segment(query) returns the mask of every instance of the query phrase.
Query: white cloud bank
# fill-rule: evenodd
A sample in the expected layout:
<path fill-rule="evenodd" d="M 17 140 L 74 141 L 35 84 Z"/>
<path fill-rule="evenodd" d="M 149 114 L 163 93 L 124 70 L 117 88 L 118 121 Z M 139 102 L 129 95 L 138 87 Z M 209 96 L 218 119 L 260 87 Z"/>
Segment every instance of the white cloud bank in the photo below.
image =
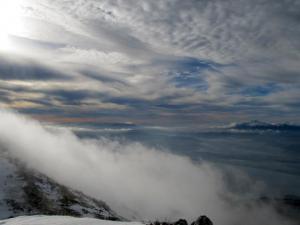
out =
<path fill-rule="evenodd" d="M 225 225 L 241 224 L 245 225 L 292 224 L 279 216 L 271 207 L 255 205 L 249 202 L 246 207 L 242 202 L 242 197 L 229 192 L 224 181 L 224 175 L 221 171 L 206 163 L 198 165 L 191 162 L 188 158 L 158 151 L 154 149 L 150 149 L 138 143 L 120 143 L 106 139 L 94 140 L 80 140 L 68 130 L 47 130 L 38 122 L 14 113 L 0 110 L 0 142 L 3 148 L 8 149 L 12 154 L 32 167 L 64 184 L 80 190 L 90 195 L 106 201 L 113 209 L 124 216 L 140 219 L 167 219 L 172 220 L 182 217 L 192 220 L 202 214 L 208 215 L 216 224 Z M 244 185 L 247 178 L 241 176 L 237 183 Z"/>

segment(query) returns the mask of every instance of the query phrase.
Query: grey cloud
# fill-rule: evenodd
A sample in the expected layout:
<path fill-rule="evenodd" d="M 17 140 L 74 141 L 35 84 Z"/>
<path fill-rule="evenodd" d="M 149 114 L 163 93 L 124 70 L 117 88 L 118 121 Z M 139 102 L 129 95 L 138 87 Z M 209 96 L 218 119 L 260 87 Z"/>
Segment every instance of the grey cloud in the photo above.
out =
<path fill-rule="evenodd" d="M 80 73 L 85 76 L 89 78 L 97 80 L 101 82 L 108 83 L 117 83 L 126 84 L 126 82 L 125 81 L 121 79 L 122 74 L 116 74 L 120 76 L 114 76 L 115 73 L 114 72 L 106 71 L 101 71 L 94 69 L 80 69 L 79 72 Z"/>
<path fill-rule="evenodd" d="M 0 79 L 5 80 L 66 80 L 71 79 L 71 77 L 63 73 L 48 66 L 46 66 L 38 62 L 33 60 L 15 57 L 9 56 L 11 57 L 0 56 Z"/>
<path fill-rule="evenodd" d="M 283 3 L 271 4 L 270 2 L 256 1 L 247 2 L 243 1 L 190 1 L 158 1 L 151 3 L 144 1 L 122 1 L 117 3 L 113 3 L 108 1 L 92 2 L 86 2 L 76 6 L 71 6 L 72 13 L 87 19 L 91 18 L 99 21 L 104 21 L 109 24 L 113 23 L 120 24 L 128 29 L 135 36 L 154 46 L 160 46 L 165 45 L 187 53 L 199 56 L 212 57 L 212 59 L 227 61 L 235 57 L 246 56 L 248 52 L 253 50 L 247 48 L 251 47 L 258 51 L 262 46 L 266 50 L 268 46 L 272 47 L 276 46 L 278 35 L 273 35 L 278 29 L 282 30 L 286 30 L 282 20 L 272 26 L 272 20 L 275 20 L 279 16 L 292 14 L 284 7 L 290 3 Z M 101 12 L 106 9 L 110 10 L 113 17 L 106 18 L 106 14 Z M 130 7 L 133 3 L 137 7 Z M 296 3 L 294 7 L 298 7 Z"/>
<path fill-rule="evenodd" d="M 155 105 L 169 106 L 173 113 L 181 113 L 179 109 L 183 104 L 187 107 L 197 105 L 206 107 L 210 109 L 220 106 L 219 112 L 211 110 L 213 114 L 231 110 L 230 106 L 259 108 L 268 115 L 268 107 L 275 107 L 280 110 L 295 111 L 298 106 L 294 103 L 295 93 L 299 85 L 299 62 L 300 54 L 298 38 L 300 31 L 298 24 L 300 7 L 298 1 L 248 1 L 244 0 L 234 1 L 197 1 L 193 0 L 183 1 L 131 1 L 92 1 L 53 1 L 44 0 L 37 2 L 29 2 L 30 12 L 25 21 L 31 29 L 31 34 L 27 37 L 14 37 L 14 41 L 21 46 L 27 46 L 27 53 L 36 61 L 31 72 L 29 67 L 17 64 L 15 70 L 33 74 L 29 79 L 52 81 L 64 77 L 66 70 L 70 72 L 72 80 L 64 80 L 64 84 L 49 84 L 49 88 L 38 86 L 34 89 L 62 89 L 84 91 L 91 91 L 97 93 L 99 103 L 118 98 L 131 100 L 130 104 L 136 100 L 143 101 L 141 105 L 149 110 Z M 15 72 L 6 63 L 3 67 L 2 80 L 15 79 L 20 81 L 28 78 L 20 72 Z M 70 103 L 79 103 L 70 98 L 60 96 L 54 90 L 49 96 L 63 105 Z M 268 93 L 262 89 L 274 83 L 281 91 L 269 89 Z M 45 62 L 52 67 L 40 68 Z M 251 93 L 259 90 L 262 93 Z M 158 110 L 154 113 L 164 113 Z M 98 100 L 93 97 L 93 102 Z"/>
<path fill-rule="evenodd" d="M 11 34 L 10 38 L 14 44 L 21 46 L 25 46 L 28 48 L 37 48 L 44 49 L 53 50 L 65 47 L 67 45 L 65 44 L 55 42 L 51 42 L 36 40 L 34 39 L 17 36 L 12 36 Z"/>

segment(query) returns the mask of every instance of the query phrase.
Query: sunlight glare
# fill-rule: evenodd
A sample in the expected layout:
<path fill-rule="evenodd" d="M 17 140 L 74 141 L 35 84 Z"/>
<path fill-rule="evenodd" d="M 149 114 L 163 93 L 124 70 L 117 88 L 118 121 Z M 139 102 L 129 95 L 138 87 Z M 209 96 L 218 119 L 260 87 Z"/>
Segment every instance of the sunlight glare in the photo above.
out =
<path fill-rule="evenodd" d="M 21 1 L 23 0 L 0 0 L 0 50 L 10 50 L 14 47 L 13 46 L 10 39 L 10 35 L 20 35 L 24 32 L 24 28 L 21 17 Z"/>

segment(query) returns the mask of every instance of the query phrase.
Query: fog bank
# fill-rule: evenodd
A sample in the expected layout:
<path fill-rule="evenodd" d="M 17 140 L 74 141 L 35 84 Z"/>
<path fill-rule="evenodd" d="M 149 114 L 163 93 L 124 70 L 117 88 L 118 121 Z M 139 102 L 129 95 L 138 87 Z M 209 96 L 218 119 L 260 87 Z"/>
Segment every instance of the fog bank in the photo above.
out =
<path fill-rule="evenodd" d="M 145 219 L 175 220 L 181 217 L 192 220 L 200 215 L 205 214 L 212 219 L 215 224 L 226 225 L 242 224 L 247 225 L 265 225 L 269 224 L 276 225 L 292 224 L 278 215 L 271 207 L 252 203 L 248 201 L 244 204 L 249 192 L 249 196 L 257 192 L 257 186 L 244 175 L 235 171 L 231 171 L 230 175 L 234 174 L 234 188 L 228 187 L 225 181 L 228 176 L 228 172 L 224 172 L 208 163 L 195 164 L 188 158 L 146 147 L 139 143 L 119 142 L 107 139 L 79 139 L 70 131 L 66 129 L 49 130 L 38 122 L 13 112 L 0 111 L 0 143 L 3 149 L 7 149 L 11 154 L 24 162 L 29 166 L 36 169 L 63 184 L 82 191 L 87 194 L 105 201 L 118 213 L 128 218 Z M 243 196 L 231 191 L 242 188 L 246 191 Z"/>

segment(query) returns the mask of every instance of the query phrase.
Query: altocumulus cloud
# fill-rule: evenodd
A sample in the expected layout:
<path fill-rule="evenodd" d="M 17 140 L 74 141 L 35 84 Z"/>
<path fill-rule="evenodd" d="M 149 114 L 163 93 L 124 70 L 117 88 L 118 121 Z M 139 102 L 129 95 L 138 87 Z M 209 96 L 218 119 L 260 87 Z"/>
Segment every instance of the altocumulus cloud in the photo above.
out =
<path fill-rule="evenodd" d="M 300 34 L 299 23 L 300 4 L 297 0 L 282 1 L 262 0 L 249 1 L 243 0 L 216 1 L 180 0 L 136 1 L 130 0 L 116 1 L 100 0 L 56 1 L 44 0 L 38 1 L 26 0 L 22 3 L 22 16 L 27 32 L 12 35 L 11 40 L 15 46 L 12 52 L 34 59 L 32 66 L 17 63 L 14 70 L 8 66 L 4 58 L 0 64 L 0 78 L 16 88 L 28 87 L 28 83 L 20 82 L 10 82 L 10 78 L 30 81 L 36 92 L 59 93 L 54 89 L 63 89 L 80 92 L 85 91 L 94 92 L 94 96 L 86 100 L 89 104 L 84 101 L 78 103 L 78 108 L 73 107 L 72 113 L 79 113 L 81 104 L 86 107 L 87 117 L 97 110 L 111 110 L 111 103 L 116 99 L 119 105 L 115 110 L 116 114 L 131 115 L 141 118 L 145 117 L 132 102 L 141 101 L 144 107 L 153 114 L 153 118 L 167 118 L 177 123 L 183 113 L 192 120 L 204 118 L 209 113 L 220 120 L 237 120 L 245 116 L 263 119 L 281 120 L 284 113 L 286 120 L 299 121 L 299 107 L 296 94 L 299 89 L 299 68 L 300 48 L 298 38 Z M 61 97 L 53 96 L 52 106 L 58 110 L 60 114 L 68 112 L 68 103 L 62 91 Z M 193 116 L 178 109 L 183 107 L 193 108 Z M 167 109 L 156 106 L 171 104 L 175 107 Z M 271 87 L 277 87 L 262 93 L 258 91 Z M 73 79 L 62 81 L 66 74 Z M 52 66 L 46 68 L 39 66 L 45 64 Z M 35 111 L 33 107 L 27 111 Z M 71 98 L 70 105 L 75 101 Z"/>
<path fill-rule="evenodd" d="M 278 215 L 270 206 L 258 205 L 248 201 L 246 207 L 243 197 L 230 192 L 224 180 L 224 174 L 215 167 L 204 162 L 198 165 L 193 163 L 187 158 L 159 151 L 155 149 L 150 149 L 138 143 L 120 143 L 106 139 L 99 139 L 81 140 L 68 130 L 47 130 L 38 122 L 15 113 L 4 111 L 0 111 L 0 136 L 1 148 L 6 149 L 14 156 L 26 163 L 30 167 L 34 168 L 42 172 L 64 184 L 82 191 L 90 195 L 106 201 L 110 206 L 125 217 L 140 219 L 177 219 L 182 216 L 191 220 L 202 214 L 206 214 L 214 220 L 216 224 L 226 225 L 239 224 L 251 225 L 258 224 L 293 224 Z M 242 175 L 236 175 L 240 185 L 248 179 Z"/>

